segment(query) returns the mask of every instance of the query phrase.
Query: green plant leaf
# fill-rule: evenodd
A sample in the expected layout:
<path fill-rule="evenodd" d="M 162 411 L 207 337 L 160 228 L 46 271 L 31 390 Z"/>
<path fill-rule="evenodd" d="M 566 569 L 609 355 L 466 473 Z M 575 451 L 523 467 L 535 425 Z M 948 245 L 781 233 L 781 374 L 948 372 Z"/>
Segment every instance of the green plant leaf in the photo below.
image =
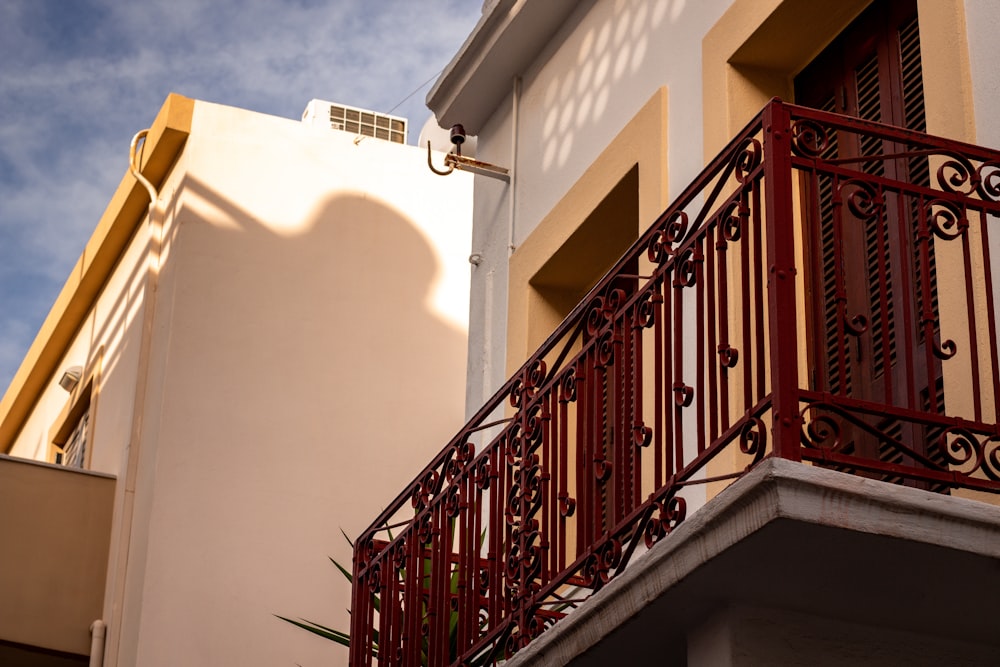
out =
<path fill-rule="evenodd" d="M 348 582 L 353 584 L 353 578 L 352 573 L 334 559 L 328 556 L 329 559 L 343 575 L 348 581 Z"/>
<path fill-rule="evenodd" d="M 339 644 L 350 647 L 350 638 L 349 634 L 322 625 L 305 619 L 295 620 L 275 614 L 277 618 Z"/>

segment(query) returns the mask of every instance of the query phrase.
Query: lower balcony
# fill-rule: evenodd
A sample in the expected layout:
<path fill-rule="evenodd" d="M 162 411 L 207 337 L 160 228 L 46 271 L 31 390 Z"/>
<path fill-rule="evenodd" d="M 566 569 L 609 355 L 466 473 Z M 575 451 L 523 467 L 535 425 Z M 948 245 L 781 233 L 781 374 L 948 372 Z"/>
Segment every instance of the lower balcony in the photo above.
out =
<path fill-rule="evenodd" d="M 110 475 L 0 455 L 0 625 L 0 665 L 21 665 L 51 667 L 87 664 L 92 648 L 91 623 L 103 617 L 104 592 L 112 525 L 115 478 Z"/>
<path fill-rule="evenodd" d="M 785 623 L 811 628 L 811 617 L 789 617 L 789 595 L 828 599 L 824 613 L 843 618 L 851 609 L 851 592 L 915 578 L 906 595 L 885 594 L 854 609 L 860 627 L 897 612 L 953 608 L 975 582 L 996 593 L 999 525 L 993 503 L 1000 492 L 1000 369 L 995 302 L 1000 206 L 1000 153 L 911 131 L 773 101 L 719 154 L 528 360 L 355 543 L 350 664 L 493 664 L 500 661 L 599 664 L 638 636 L 659 640 L 661 662 L 683 665 L 709 641 L 713 607 L 728 630 Z M 927 651 L 976 657 L 975 640 L 990 633 L 980 617 Z M 932 562 L 957 570 L 925 574 L 912 564 L 926 549 L 959 549 Z M 746 513 L 758 497 L 768 497 L 772 512 Z M 922 628 L 897 624 L 901 646 Z M 833 571 L 844 585 L 822 586 Z M 766 524 L 774 541 L 762 547 Z M 671 628 L 683 637 L 670 644 Z"/>

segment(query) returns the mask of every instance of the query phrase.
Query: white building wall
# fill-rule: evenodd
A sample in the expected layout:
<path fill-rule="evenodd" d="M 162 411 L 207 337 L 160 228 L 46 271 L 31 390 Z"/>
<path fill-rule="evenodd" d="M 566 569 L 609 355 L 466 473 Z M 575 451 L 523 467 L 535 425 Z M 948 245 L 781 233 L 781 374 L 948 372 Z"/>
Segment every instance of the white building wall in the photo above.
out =
<path fill-rule="evenodd" d="M 1000 46 L 996 38 L 1000 31 L 1000 4 L 990 0 L 965 0 L 966 24 L 968 36 L 973 102 L 975 111 L 976 131 L 976 140 L 978 144 L 994 148 L 1000 148 L 1000 69 L 996 66 L 1000 59 Z"/>
<path fill-rule="evenodd" d="M 695 177 L 703 165 L 701 38 L 729 6 L 732 0 L 619 0 L 582 3 L 523 76 L 518 116 L 515 186 L 514 245 L 519 246 L 661 85 L 669 91 L 668 152 L 668 192 L 677 193 Z M 474 248 L 485 260 L 473 272 L 470 330 L 470 399 L 491 395 L 506 379 L 505 365 L 507 262 L 510 193 L 502 183 L 479 177 L 476 182 Z M 478 134 L 478 159 L 504 166 L 511 165 L 512 121 L 512 95 L 508 96 Z M 639 226 L 646 227 L 653 220 L 643 220 Z M 479 405 L 468 405 L 470 413 Z"/>

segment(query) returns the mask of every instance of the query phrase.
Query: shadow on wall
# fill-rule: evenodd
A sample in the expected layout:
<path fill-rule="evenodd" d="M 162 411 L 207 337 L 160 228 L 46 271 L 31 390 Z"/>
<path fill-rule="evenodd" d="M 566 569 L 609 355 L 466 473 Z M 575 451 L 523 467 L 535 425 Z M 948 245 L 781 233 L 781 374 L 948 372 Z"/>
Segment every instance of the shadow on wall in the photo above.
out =
<path fill-rule="evenodd" d="M 336 627 L 348 626 L 349 586 L 325 557 L 348 563 L 352 555 L 339 530 L 357 536 L 446 443 L 462 423 L 467 335 L 431 311 L 428 296 L 440 268 L 433 249 L 411 220 L 372 197 L 345 193 L 328 198 L 294 234 L 265 223 L 189 175 L 176 193 L 183 202 L 161 276 L 158 321 L 170 323 L 161 333 L 168 355 L 158 383 L 161 409 L 154 418 L 156 483 L 150 511 L 144 618 L 157 619 L 156 629 L 140 641 L 136 658 L 179 654 L 173 638 L 182 633 L 199 659 L 248 664 L 317 660 L 342 650 L 273 618 L 274 613 L 308 617 Z"/>

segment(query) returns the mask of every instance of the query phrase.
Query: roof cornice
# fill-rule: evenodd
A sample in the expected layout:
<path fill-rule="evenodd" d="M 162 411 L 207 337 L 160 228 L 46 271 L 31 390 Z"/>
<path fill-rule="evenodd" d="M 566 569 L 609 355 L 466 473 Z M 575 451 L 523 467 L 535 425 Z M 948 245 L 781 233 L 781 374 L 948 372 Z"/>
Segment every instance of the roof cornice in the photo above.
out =
<path fill-rule="evenodd" d="M 435 114 L 441 127 L 448 127 L 461 122 L 469 134 L 478 134 L 483 125 L 510 91 L 513 78 L 526 70 L 572 12 L 581 6 L 589 4 L 593 0 L 497 0 L 491 9 L 483 16 L 427 95 L 426 103 Z"/>

